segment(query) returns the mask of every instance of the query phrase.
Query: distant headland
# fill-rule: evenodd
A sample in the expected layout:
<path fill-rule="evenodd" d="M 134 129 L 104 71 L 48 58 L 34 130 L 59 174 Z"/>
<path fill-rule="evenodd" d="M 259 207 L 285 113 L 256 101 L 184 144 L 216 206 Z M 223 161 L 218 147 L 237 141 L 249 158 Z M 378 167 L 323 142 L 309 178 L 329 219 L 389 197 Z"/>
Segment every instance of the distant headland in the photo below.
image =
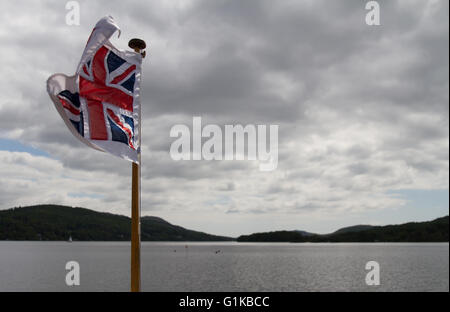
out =
<path fill-rule="evenodd" d="M 300 231 L 281 231 L 258 233 L 248 235 L 244 235 L 237 238 L 237 242 L 449 242 L 449 216 L 445 216 L 432 221 L 422 222 L 413 222 L 397 225 L 377 226 L 363 225 L 359 225 L 343 228 L 329 234 L 317 234 Z"/>
<path fill-rule="evenodd" d="M 141 241 L 226 241 L 249 242 L 290 242 L 294 243 L 307 242 L 449 242 L 449 216 L 425 222 L 413 222 L 397 225 L 376 226 L 366 225 L 359 225 L 343 228 L 329 234 L 317 234 L 299 230 L 293 231 L 280 231 L 257 233 L 246 235 L 242 235 L 236 238 L 214 235 L 198 231 L 190 230 L 170 223 L 161 218 L 152 216 L 143 216 L 141 220 Z M 59 205 L 35 205 L 37 206 L 18 207 L 0 211 L 0 240 L 23 240 L 64 241 L 70 238 L 74 241 L 130 241 L 130 218 L 125 216 L 95 211 L 84 208 L 75 208 Z"/>

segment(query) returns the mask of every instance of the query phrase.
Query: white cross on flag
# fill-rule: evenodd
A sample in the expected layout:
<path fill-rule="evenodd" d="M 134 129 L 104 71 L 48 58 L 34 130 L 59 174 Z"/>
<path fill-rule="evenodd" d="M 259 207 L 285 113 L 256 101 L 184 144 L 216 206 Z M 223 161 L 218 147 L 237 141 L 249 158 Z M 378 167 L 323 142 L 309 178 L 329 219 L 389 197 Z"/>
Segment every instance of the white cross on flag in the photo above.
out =
<path fill-rule="evenodd" d="M 95 149 L 113 154 L 119 157 L 138 163 L 138 154 L 140 150 L 140 96 L 139 98 L 142 56 L 135 52 L 118 50 L 108 40 L 117 31 L 121 32 L 112 17 L 108 16 L 101 19 L 96 25 L 89 38 L 77 69 L 75 75 L 70 77 L 63 74 L 52 75 L 47 82 L 47 90 L 56 108 L 70 130 L 82 142 Z"/>

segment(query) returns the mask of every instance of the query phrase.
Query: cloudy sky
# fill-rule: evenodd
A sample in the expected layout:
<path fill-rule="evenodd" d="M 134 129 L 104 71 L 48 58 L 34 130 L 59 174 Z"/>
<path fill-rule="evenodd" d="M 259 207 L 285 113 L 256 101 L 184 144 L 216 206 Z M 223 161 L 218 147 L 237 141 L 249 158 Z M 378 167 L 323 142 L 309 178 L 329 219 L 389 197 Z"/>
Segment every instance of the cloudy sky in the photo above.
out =
<path fill-rule="evenodd" d="M 447 0 L 437 1 L 426 0 L 380 1 L 382 26 L 366 26 L 365 0 L 319 1 L 210 0 L 156 1 L 80 1 L 80 26 L 68 26 L 65 22 L 67 12 L 64 1 L 15 1 L 2 2 L 0 13 L 0 65 L 0 209 L 42 203 L 63 204 L 128 215 L 130 210 L 130 163 L 86 147 L 69 132 L 46 93 L 46 80 L 53 73 L 73 74 L 91 30 L 99 18 L 111 14 L 123 31 L 121 37 L 111 39 L 117 47 L 125 49 L 131 37 L 143 38 L 150 45 L 143 66 L 143 129 L 142 214 L 159 216 L 185 227 L 217 234 L 234 236 L 259 231 L 298 229 L 322 233 L 358 223 L 383 224 L 429 220 L 449 213 L 449 196 L 449 9 Z M 192 116 L 201 116 L 204 124 L 279 124 L 279 161 L 277 170 L 261 173 L 255 161 L 173 161 L 169 154 L 171 126 L 181 123 L 192 126 Z"/>

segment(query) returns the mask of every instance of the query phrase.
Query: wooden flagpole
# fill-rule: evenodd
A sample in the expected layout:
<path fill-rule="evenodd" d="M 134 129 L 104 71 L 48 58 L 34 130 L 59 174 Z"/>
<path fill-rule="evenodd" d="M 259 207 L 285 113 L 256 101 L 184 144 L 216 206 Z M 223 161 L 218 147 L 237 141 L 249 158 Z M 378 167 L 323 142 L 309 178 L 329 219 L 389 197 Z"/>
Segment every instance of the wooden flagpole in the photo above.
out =
<path fill-rule="evenodd" d="M 139 197 L 140 167 L 137 163 L 132 163 L 132 205 L 131 238 L 131 292 L 139 292 L 140 290 L 140 234 L 140 220 Z"/>
<path fill-rule="evenodd" d="M 141 154 L 139 150 L 138 157 L 139 164 L 132 162 L 132 181 L 131 226 L 131 292 L 140 292 L 141 288 L 140 269 L 140 184 Z M 131 39 L 128 44 L 136 53 L 140 53 L 144 58 L 146 53 L 141 51 L 146 47 L 145 42 L 140 39 Z M 141 121 L 139 121 L 139 149 L 141 148 Z"/>

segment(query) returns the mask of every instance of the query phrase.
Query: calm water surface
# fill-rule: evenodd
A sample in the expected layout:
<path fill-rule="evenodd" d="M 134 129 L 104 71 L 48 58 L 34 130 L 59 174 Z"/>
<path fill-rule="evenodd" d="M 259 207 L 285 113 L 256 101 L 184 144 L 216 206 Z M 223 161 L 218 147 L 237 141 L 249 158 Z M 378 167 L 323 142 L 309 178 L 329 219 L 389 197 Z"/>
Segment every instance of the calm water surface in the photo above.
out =
<path fill-rule="evenodd" d="M 144 291 L 449 291 L 449 244 L 390 244 L 293 244 L 215 243 L 192 243 L 144 242 L 142 246 L 142 287 Z M 129 291 L 129 270 L 130 244 L 119 242 L 15 242 L 1 241 L 0 246 L 0 291 Z M 65 263 L 72 260 L 80 264 L 81 286 L 69 287 L 65 285 Z M 365 279 L 366 273 L 365 264 L 372 260 L 377 261 L 381 268 L 381 286 L 366 286 Z"/>

